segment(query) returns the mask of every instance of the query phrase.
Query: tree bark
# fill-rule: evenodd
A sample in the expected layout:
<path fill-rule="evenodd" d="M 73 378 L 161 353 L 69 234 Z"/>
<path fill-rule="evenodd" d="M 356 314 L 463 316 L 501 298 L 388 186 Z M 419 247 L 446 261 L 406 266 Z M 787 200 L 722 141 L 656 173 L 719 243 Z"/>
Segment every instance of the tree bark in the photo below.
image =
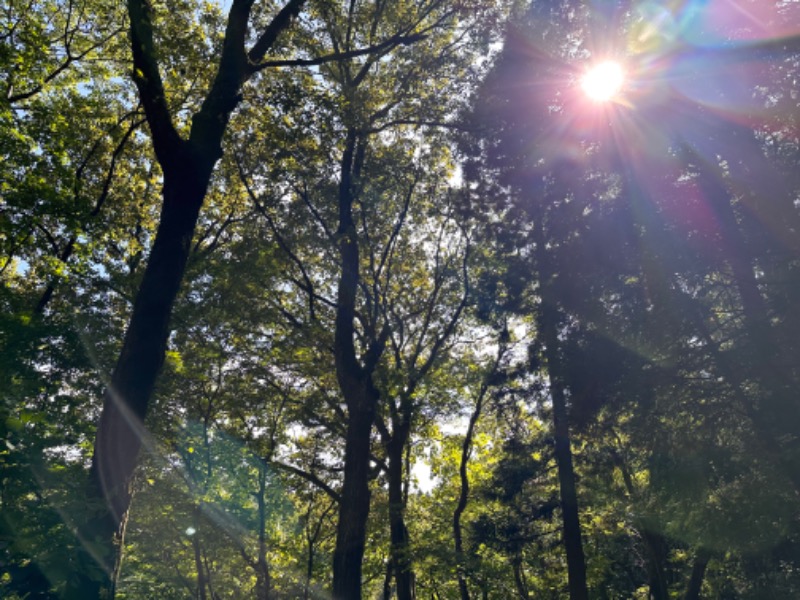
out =
<path fill-rule="evenodd" d="M 192 537 L 191 542 L 193 550 L 193 554 L 197 576 L 197 600 L 207 600 L 208 597 L 207 592 L 208 583 L 206 577 L 206 573 L 202 556 L 202 550 L 198 534 L 199 530 L 199 519 L 202 509 L 199 505 L 193 510 L 193 522 L 195 533 Z"/>
<path fill-rule="evenodd" d="M 386 561 L 386 567 L 384 576 L 384 580 L 382 594 L 383 592 L 383 600 L 391 600 L 392 592 L 393 568 L 393 564 L 391 560 Z"/>
<path fill-rule="evenodd" d="M 648 583 L 652 600 L 669 600 L 669 591 L 667 577 L 667 551 L 668 547 L 665 538 L 644 524 L 640 533 L 644 542 L 649 559 L 647 565 L 648 579 Z"/>
<path fill-rule="evenodd" d="M 463 536 L 461 524 L 461 518 L 467 506 L 469 498 L 469 479 L 467 469 L 472 450 L 472 443 L 476 426 L 482 414 L 484 401 L 488 388 L 488 377 L 482 383 L 476 400 L 475 407 L 471 415 L 462 445 L 459 472 L 460 487 L 457 504 L 453 514 L 453 531 L 457 581 L 461 600 L 470 600 L 470 596 L 466 578 L 466 569 L 463 545 Z M 491 372 L 492 374 L 496 372 L 504 351 L 502 343 L 498 350 L 497 358 Z"/>
<path fill-rule="evenodd" d="M 345 445 L 344 481 L 342 490 L 336 541 L 333 560 L 333 597 L 337 600 L 360 600 L 362 583 L 361 579 L 363 555 L 365 550 L 367 518 L 370 510 L 369 465 L 371 445 L 370 435 L 375 415 L 374 404 L 377 400 L 377 393 L 366 387 L 350 390 L 349 396 L 362 406 L 352 406 L 349 411 Z"/>
<path fill-rule="evenodd" d="M 555 450 L 562 508 L 563 536 L 567 560 L 569 592 L 571 600 L 588 600 L 585 559 L 582 545 L 577 494 L 570 440 L 566 402 L 563 385 L 558 376 L 560 358 L 558 354 L 554 311 L 543 306 L 541 324 L 546 346 L 545 350 L 551 384 L 550 389 L 553 406 L 553 414 L 555 441 Z"/>
<path fill-rule="evenodd" d="M 511 561 L 514 578 L 515 587 L 520 600 L 529 600 L 529 595 L 527 585 L 524 574 L 522 564 L 522 557 L 520 553 L 516 553 L 512 558 Z"/>

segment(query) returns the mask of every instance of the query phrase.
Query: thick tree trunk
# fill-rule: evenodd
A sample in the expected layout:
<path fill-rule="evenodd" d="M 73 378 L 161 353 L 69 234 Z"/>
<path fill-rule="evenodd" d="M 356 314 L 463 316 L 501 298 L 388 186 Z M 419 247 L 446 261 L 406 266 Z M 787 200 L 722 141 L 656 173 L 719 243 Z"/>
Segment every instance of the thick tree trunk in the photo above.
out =
<path fill-rule="evenodd" d="M 84 558 L 99 565 L 104 575 L 89 576 L 85 573 L 76 573 L 76 587 L 68 586 L 68 596 L 83 599 L 113 596 L 125 521 L 131 498 L 131 484 L 144 434 L 143 422 L 158 374 L 162 366 L 169 334 L 169 320 L 184 272 L 196 223 L 212 170 L 187 158 L 181 170 L 165 172 L 162 213 L 154 243 L 135 302 L 121 352 L 107 391 L 95 440 L 88 494 L 90 503 L 96 506 L 94 513 L 79 530 L 79 537 L 84 547 Z"/>
<path fill-rule="evenodd" d="M 222 140 L 230 118 L 240 99 L 239 88 L 257 71 L 254 67 L 298 14 L 305 0 L 289 0 L 264 29 L 252 49 L 245 51 L 252 0 L 232 0 L 216 75 L 199 111 L 193 115 L 188 141 L 183 139 L 174 125 L 161 77 L 153 29 L 153 9 L 146 0 L 127 0 L 133 63 L 133 77 L 149 126 L 155 154 L 164 174 L 162 213 L 158 228 L 120 354 L 107 391 L 96 436 L 88 491 L 90 510 L 96 511 L 79 527 L 78 536 L 82 546 L 77 562 L 80 566 L 67 584 L 64 597 L 86 600 L 113 598 L 126 517 L 130 501 L 132 477 L 143 438 L 143 422 L 167 346 L 171 313 L 184 273 L 194 231 L 214 166 L 222 155 Z"/>
<path fill-rule="evenodd" d="M 108 503 L 111 514 L 117 522 L 127 511 L 130 498 L 130 480 L 143 439 L 142 425 L 157 377 L 163 364 L 169 333 L 169 319 L 183 277 L 195 227 L 211 172 L 196 173 L 190 163 L 182 172 L 165 176 L 163 209 L 153 248 L 136 299 L 121 353 L 111 379 L 96 437 L 92 467 L 93 476 Z M 188 182 L 197 178 L 194 185 Z"/>

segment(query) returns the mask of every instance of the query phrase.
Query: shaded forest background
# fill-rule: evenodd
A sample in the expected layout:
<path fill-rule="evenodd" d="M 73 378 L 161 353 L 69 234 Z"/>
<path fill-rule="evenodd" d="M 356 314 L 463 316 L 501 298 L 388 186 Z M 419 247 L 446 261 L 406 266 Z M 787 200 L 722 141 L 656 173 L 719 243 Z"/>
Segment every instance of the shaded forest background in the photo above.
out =
<path fill-rule="evenodd" d="M 0 596 L 13 599 L 274 598 L 767 599 L 800 597 L 800 271 L 799 4 L 788 1 L 703 2 L 435 0 L 143 1 L 7 0 L 0 15 Z M 628 76 L 619 98 L 601 104 L 584 97 L 579 81 L 588 64 L 608 56 L 622 61 Z"/>

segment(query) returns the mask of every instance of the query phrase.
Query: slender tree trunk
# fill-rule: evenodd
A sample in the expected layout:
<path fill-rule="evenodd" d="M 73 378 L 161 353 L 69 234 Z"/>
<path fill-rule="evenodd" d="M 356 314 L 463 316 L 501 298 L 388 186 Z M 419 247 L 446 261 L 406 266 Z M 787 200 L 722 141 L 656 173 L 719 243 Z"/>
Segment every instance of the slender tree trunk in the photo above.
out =
<path fill-rule="evenodd" d="M 193 512 L 193 522 L 195 533 L 191 539 L 196 572 L 197 574 L 197 600 L 207 600 L 207 582 L 205 569 L 202 558 L 202 551 L 198 534 L 199 528 L 199 518 L 201 511 L 201 507 L 197 506 Z"/>
<path fill-rule="evenodd" d="M 555 450 L 562 508 L 563 536 L 567 560 L 570 600 L 588 600 L 585 559 L 582 545 L 576 485 L 573 464 L 564 387 L 552 371 L 559 359 L 557 356 L 558 350 L 551 345 L 557 342 L 555 323 L 543 325 L 546 348 L 545 352 L 548 359 L 548 368 L 550 372 L 555 439 Z M 544 321 L 549 320 L 552 315 L 545 314 Z M 543 313 L 550 313 L 547 309 L 543 307 Z"/>
<path fill-rule="evenodd" d="M 529 595 L 524 575 L 522 564 L 522 556 L 518 552 L 511 560 L 515 586 L 519 600 L 529 600 Z"/>
<path fill-rule="evenodd" d="M 462 444 L 459 472 L 460 489 L 456 507 L 453 516 L 453 533 L 458 585 L 461 600 L 470 600 L 470 596 L 466 578 L 466 570 L 461 519 L 469 500 L 469 488 L 468 465 L 471 456 L 473 439 L 478 422 L 482 414 L 485 400 L 489 387 L 489 382 L 498 372 L 500 364 L 506 351 L 506 346 L 503 335 L 499 340 L 497 355 L 490 372 L 482 381 Z"/>
<path fill-rule="evenodd" d="M 462 445 L 459 472 L 460 489 L 457 504 L 453 514 L 453 526 L 454 548 L 456 560 L 456 570 L 459 592 L 461 600 L 470 600 L 470 596 L 465 573 L 466 569 L 463 545 L 463 536 L 461 524 L 461 518 L 467 506 L 469 498 L 469 489 L 468 465 L 472 450 L 472 443 L 476 426 L 482 413 L 483 403 L 488 387 L 485 381 L 482 385 L 473 411 L 471 415 Z M 493 372 L 497 369 L 502 351 L 500 351 Z"/>
<path fill-rule="evenodd" d="M 309 600 L 311 593 L 311 584 L 313 577 L 316 554 L 315 549 L 316 544 L 320 537 L 323 526 L 328 513 L 332 511 L 337 501 L 331 500 L 330 504 L 323 510 L 315 525 L 311 524 L 312 506 L 310 505 L 306 514 L 306 524 L 305 528 L 307 545 L 308 549 L 306 556 L 306 569 L 304 585 L 303 598 Z"/>
<path fill-rule="evenodd" d="M 370 450 L 370 435 L 375 415 L 374 406 L 378 396 L 365 390 L 359 404 L 366 405 L 349 409 L 345 448 L 344 481 L 341 497 L 336 543 L 333 560 L 333 597 L 337 600 L 360 600 L 362 583 L 361 579 L 363 555 L 365 550 L 367 517 L 370 509 L 369 470 Z"/>
<path fill-rule="evenodd" d="M 256 600 L 271 600 L 272 594 L 272 583 L 267 554 L 266 527 L 266 507 L 265 500 L 267 467 L 262 464 L 259 469 L 259 489 L 257 498 L 258 510 L 258 554 L 256 564 Z"/>
<path fill-rule="evenodd" d="M 577 494 L 571 447 L 565 391 L 565 387 L 562 377 L 562 364 L 558 336 L 559 312 L 550 295 L 549 289 L 551 284 L 552 272 L 548 256 L 541 218 L 536 221 L 536 255 L 541 281 L 541 304 L 538 317 L 538 326 L 542 337 L 550 382 L 550 393 L 553 409 L 555 453 L 560 491 L 563 525 L 563 537 L 567 561 L 570 600 L 588 600 L 585 559 L 582 545 Z"/>
<path fill-rule="evenodd" d="M 708 563 L 710 559 L 710 552 L 705 548 L 700 547 L 697 551 L 693 564 L 692 570 L 683 599 L 686 600 L 699 600 L 703 581 Z"/>
<path fill-rule="evenodd" d="M 306 577 L 304 582 L 303 597 L 306 600 L 310 599 L 311 580 L 312 582 L 315 557 L 314 547 L 310 543 L 306 559 Z"/>
<path fill-rule="evenodd" d="M 461 459 L 459 467 L 460 489 L 457 505 L 453 515 L 453 531 L 456 562 L 456 570 L 459 592 L 461 600 L 470 600 L 470 596 L 466 578 L 466 571 L 461 522 L 461 518 L 467 506 L 469 495 L 469 483 L 467 467 L 471 451 L 472 438 L 474 430 L 474 424 L 477 420 L 478 410 L 476 409 L 471 417 L 469 426 L 462 447 Z"/>
<path fill-rule="evenodd" d="M 355 311 L 359 277 L 359 242 L 353 217 L 354 185 L 363 163 L 365 149 L 353 129 L 347 133 L 346 145 L 341 162 L 339 194 L 339 224 L 337 232 L 340 242 L 340 274 L 334 337 L 337 380 L 347 408 L 347 423 L 345 444 L 344 473 L 333 562 L 333 597 L 337 600 L 360 600 L 362 584 L 362 563 L 366 540 L 366 528 L 370 507 L 370 476 L 371 432 L 375 417 L 379 393 L 372 382 L 372 376 L 385 344 L 384 336 L 370 344 L 362 365 L 357 355 L 355 344 Z"/>
<path fill-rule="evenodd" d="M 393 562 L 390 560 L 386 562 L 386 567 L 384 576 L 383 591 L 383 600 L 391 600 L 392 592 L 393 568 Z"/>
<path fill-rule="evenodd" d="M 667 543 L 663 536 L 653 530 L 644 523 L 640 531 L 648 556 L 647 570 L 648 574 L 648 583 L 652 600 L 669 600 L 669 591 L 667 577 Z"/>
<path fill-rule="evenodd" d="M 668 559 L 668 547 L 667 540 L 642 518 L 636 518 L 634 525 L 641 535 L 646 549 L 648 561 L 647 563 L 648 583 L 652 600 L 668 600 L 669 596 L 667 574 L 669 564 Z M 632 477 L 622 457 L 614 451 L 613 456 L 614 463 L 619 467 L 627 493 L 631 499 L 635 499 L 637 495 Z"/>
<path fill-rule="evenodd" d="M 414 600 L 415 596 L 413 571 L 409 553 L 409 534 L 404 520 L 405 502 L 402 488 L 403 476 L 404 452 L 410 432 L 410 424 L 406 416 L 400 417 L 402 421 L 395 426 L 391 440 L 387 445 L 389 510 L 391 547 L 391 556 L 398 600 Z"/>

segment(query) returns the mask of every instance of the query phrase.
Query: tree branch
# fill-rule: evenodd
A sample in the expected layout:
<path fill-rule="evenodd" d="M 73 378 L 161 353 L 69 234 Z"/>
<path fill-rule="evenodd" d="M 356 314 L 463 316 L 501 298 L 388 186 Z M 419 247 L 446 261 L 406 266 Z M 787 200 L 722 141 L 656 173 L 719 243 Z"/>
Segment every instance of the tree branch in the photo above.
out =
<path fill-rule="evenodd" d="M 313 474 L 292 465 L 274 460 L 269 463 L 276 467 L 300 477 L 320 488 L 323 491 L 336 502 L 340 502 L 341 497 L 339 493 L 334 490 L 326 483 Z"/>
<path fill-rule="evenodd" d="M 290 0 L 273 19 L 264 31 L 255 44 L 247 54 L 250 72 L 257 72 L 261 68 L 260 64 L 265 54 L 272 46 L 280 33 L 288 27 L 291 23 L 292 19 L 297 17 L 306 0 Z M 253 0 L 249 0 L 251 4 Z"/>
<path fill-rule="evenodd" d="M 470 127 L 463 123 L 457 122 L 451 122 L 431 120 L 409 119 L 395 119 L 384 123 L 378 127 L 371 128 L 363 132 L 367 134 L 375 134 L 397 126 L 407 125 L 419 127 L 427 127 L 447 129 L 466 132 L 477 131 L 480 129 L 476 127 Z"/>
<path fill-rule="evenodd" d="M 258 71 L 268 68 L 300 66 L 316 66 L 332 62 L 337 62 L 349 59 L 372 54 L 400 45 L 409 45 L 425 38 L 425 34 L 414 34 L 405 36 L 402 35 L 394 36 L 378 44 L 349 51 L 340 52 L 336 52 L 310 59 L 281 59 L 264 61 L 254 65 L 251 68 Z"/>
<path fill-rule="evenodd" d="M 152 135 L 154 150 L 160 164 L 165 168 L 175 160 L 183 141 L 174 126 L 167 102 L 155 50 L 151 17 L 152 9 L 145 0 L 128 0 L 127 4 L 130 21 L 131 43 L 133 59 L 133 79 L 137 87 Z"/>

